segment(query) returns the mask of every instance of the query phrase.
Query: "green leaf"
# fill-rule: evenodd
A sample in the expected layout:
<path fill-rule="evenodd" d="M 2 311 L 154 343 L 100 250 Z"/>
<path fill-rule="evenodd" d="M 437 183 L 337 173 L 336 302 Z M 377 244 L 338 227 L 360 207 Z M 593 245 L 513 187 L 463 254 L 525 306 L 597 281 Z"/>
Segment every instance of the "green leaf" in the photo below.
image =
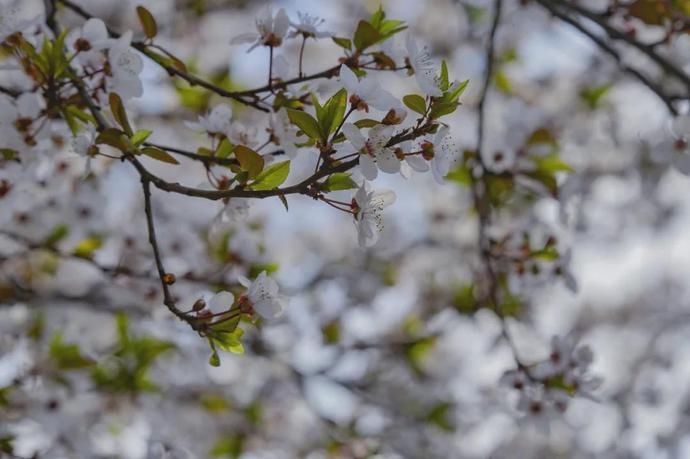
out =
<path fill-rule="evenodd" d="M 450 418 L 451 411 L 453 407 L 452 403 L 446 402 L 441 402 L 433 407 L 426 416 L 427 421 L 435 425 L 443 430 L 449 432 L 453 432 L 454 428 L 453 424 Z"/>
<path fill-rule="evenodd" d="M 152 39 L 157 35 L 157 25 L 154 17 L 145 7 L 141 6 L 137 6 L 136 11 L 144 32 L 147 38 Z"/>
<path fill-rule="evenodd" d="M 287 109 L 288 116 L 291 122 L 303 131 L 309 138 L 316 140 L 320 140 L 321 138 L 320 126 L 316 119 L 306 112 L 292 109 Z"/>
<path fill-rule="evenodd" d="M 257 176 L 254 182 L 251 186 L 252 189 L 257 190 L 270 190 L 279 187 L 288 177 L 290 169 L 290 160 L 279 162 L 270 166 Z"/>
<path fill-rule="evenodd" d="M 611 84 L 598 85 L 600 86 L 587 87 L 581 90 L 579 95 L 581 99 L 585 102 L 592 111 L 600 106 L 603 99 L 608 93 L 612 86 Z"/>
<path fill-rule="evenodd" d="M 249 179 L 252 179 L 258 176 L 264 168 L 264 158 L 255 151 L 243 145 L 237 145 L 234 149 L 234 153 L 242 168 L 242 169 L 248 173 Z"/>
<path fill-rule="evenodd" d="M 113 92 L 109 94 L 109 102 L 112 114 L 117 122 L 123 129 L 127 136 L 132 136 L 133 132 L 131 127 L 127 118 L 126 112 L 121 97 L 116 93 Z"/>
<path fill-rule="evenodd" d="M 165 151 L 161 149 L 154 147 L 146 147 L 140 150 L 145 155 L 157 160 L 160 161 L 171 164 L 179 164 L 179 162 L 171 155 Z"/>
<path fill-rule="evenodd" d="M 448 102 L 457 102 L 459 98 L 464 92 L 469 84 L 469 80 L 465 80 L 452 85 L 446 93 L 442 97 L 443 101 Z"/>
<path fill-rule="evenodd" d="M 429 115 L 430 119 L 436 119 L 454 112 L 457 108 L 459 104 L 456 102 L 445 102 L 440 99 L 438 99 L 433 102 Z"/>
<path fill-rule="evenodd" d="M 93 365 L 95 361 L 82 355 L 77 344 L 67 344 L 63 343 L 61 333 L 57 332 L 52 338 L 49 349 L 49 354 L 55 363 L 57 368 L 61 370 L 71 370 L 85 368 Z"/>
<path fill-rule="evenodd" d="M 449 78 L 447 64 L 445 60 L 442 60 L 441 70 L 440 77 L 440 81 L 439 88 L 444 92 L 448 90 L 450 84 L 449 82 Z"/>
<path fill-rule="evenodd" d="M 513 90 L 512 83 L 510 79 L 506 73 L 502 70 L 498 70 L 494 75 L 494 83 L 499 90 L 507 94 L 512 94 Z"/>
<path fill-rule="evenodd" d="M 133 146 L 123 131 L 115 128 L 107 128 L 99 133 L 95 140 L 95 144 L 105 144 L 124 152 L 128 152 L 132 150 Z"/>
<path fill-rule="evenodd" d="M 410 94 L 403 97 L 403 102 L 407 107 L 416 112 L 423 115 L 426 113 L 426 104 L 425 100 L 422 96 L 414 94 Z"/>
<path fill-rule="evenodd" d="M 361 20 L 358 25 L 353 38 L 353 42 L 357 51 L 362 51 L 376 43 L 383 38 L 376 28 L 366 21 Z"/>
<path fill-rule="evenodd" d="M 361 119 L 354 122 L 354 125 L 361 129 L 366 128 L 370 128 L 382 123 L 378 121 L 373 119 L 364 118 L 366 119 Z"/>
<path fill-rule="evenodd" d="M 131 138 L 131 142 L 137 147 L 143 143 L 151 135 L 152 131 L 141 129 L 143 130 L 138 130 L 133 134 Z"/>
<path fill-rule="evenodd" d="M 223 138 L 219 144 L 215 152 L 215 157 L 222 158 L 224 159 L 229 157 L 232 152 L 234 147 L 230 141 L 226 138 Z"/>
<path fill-rule="evenodd" d="M 552 174 L 559 172 L 574 172 L 573 168 L 561 159 L 557 153 L 553 153 L 545 156 L 535 156 L 531 158 L 537 167 L 537 170 L 545 173 Z"/>
<path fill-rule="evenodd" d="M 461 286 L 456 289 L 453 298 L 453 306 L 462 314 L 471 314 L 477 311 L 477 302 L 474 295 L 474 284 L 469 283 Z"/>
<path fill-rule="evenodd" d="M 209 364 L 214 367 L 219 367 L 220 365 L 220 359 L 218 354 L 216 350 L 214 348 L 211 355 L 209 359 Z"/>
<path fill-rule="evenodd" d="M 374 28 L 378 30 L 382 23 L 385 18 L 385 13 L 381 5 L 380 4 L 378 8 L 371 16 L 369 21 Z"/>
<path fill-rule="evenodd" d="M 332 37 L 332 40 L 339 46 L 345 49 L 350 50 L 352 49 L 352 42 L 351 40 L 347 38 L 337 37 Z"/>
<path fill-rule="evenodd" d="M 64 224 L 60 224 L 55 226 L 51 232 L 45 240 L 44 243 L 47 247 L 51 247 L 58 243 L 58 242 L 66 237 L 69 233 L 69 226 Z"/>
<path fill-rule="evenodd" d="M 327 139 L 332 132 L 339 126 L 343 119 L 345 113 L 347 102 L 347 91 L 343 88 L 334 94 L 325 104 L 322 111 L 322 115 L 318 120 L 320 127 L 321 134 L 323 139 Z"/>
<path fill-rule="evenodd" d="M 96 236 L 92 236 L 87 238 L 80 241 L 73 250 L 73 254 L 78 257 L 85 258 L 90 258 L 96 250 L 102 246 L 103 242 L 102 238 Z"/>
<path fill-rule="evenodd" d="M 323 191 L 327 192 L 353 189 L 358 187 L 357 183 L 351 178 L 351 174 L 347 173 L 334 173 L 327 178 L 320 187 Z"/>

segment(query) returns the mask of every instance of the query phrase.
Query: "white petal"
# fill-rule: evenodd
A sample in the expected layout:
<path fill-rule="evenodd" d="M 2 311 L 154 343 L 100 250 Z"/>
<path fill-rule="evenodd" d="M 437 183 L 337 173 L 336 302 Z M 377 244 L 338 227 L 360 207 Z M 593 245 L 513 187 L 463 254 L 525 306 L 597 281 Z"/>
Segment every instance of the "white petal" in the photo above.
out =
<path fill-rule="evenodd" d="M 678 154 L 674 159 L 673 163 L 676 169 L 680 172 L 685 175 L 690 175 L 690 155 L 684 154 Z"/>
<path fill-rule="evenodd" d="M 414 170 L 418 172 L 425 172 L 429 170 L 429 166 L 426 160 L 420 155 L 410 155 L 405 157 L 405 162 Z"/>
<path fill-rule="evenodd" d="M 209 308 L 213 314 L 224 312 L 229 310 L 232 305 L 234 301 L 234 297 L 232 293 L 225 291 L 221 291 L 214 295 L 210 301 L 208 305 Z"/>
<path fill-rule="evenodd" d="M 247 278 L 243 276 L 239 276 L 238 280 L 240 284 L 246 288 L 248 288 L 252 285 L 252 281 Z"/>
<path fill-rule="evenodd" d="M 257 33 L 253 32 L 248 32 L 239 35 L 233 38 L 230 42 L 230 44 L 239 44 L 252 43 L 260 39 L 260 37 Z"/>
<path fill-rule="evenodd" d="M 273 33 L 278 37 L 283 38 L 288 30 L 290 23 L 289 17 L 286 13 L 285 9 L 281 8 L 277 13 L 274 20 Z"/>
<path fill-rule="evenodd" d="M 389 92 L 382 89 L 378 89 L 373 97 L 368 100 L 368 103 L 375 108 L 380 110 L 387 111 L 399 105 L 399 101 Z"/>
<path fill-rule="evenodd" d="M 93 46 L 93 42 L 95 42 L 107 39 L 108 35 L 105 23 L 101 19 L 97 18 L 91 18 L 84 23 L 82 31 L 83 37 L 89 41 Z"/>
<path fill-rule="evenodd" d="M 364 148 L 366 144 L 366 141 L 361 132 L 354 124 L 350 123 L 346 123 L 342 126 L 342 130 L 345 136 L 349 141 L 358 151 Z"/>
<path fill-rule="evenodd" d="M 276 318 L 282 314 L 283 310 L 283 305 L 279 299 L 273 298 L 274 299 L 259 302 L 254 304 L 254 308 L 260 315 L 266 319 L 272 319 Z"/>
<path fill-rule="evenodd" d="M 391 149 L 385 148 L 379 152 L 376 156 L 377 161 L 379 169 L 383 172 L 391 174 L 398 173 L 400 170 L 400 161 L 395 155 Z"/>
<path fill-rule="evenodd" d="M 372 204 L 383 208 L 387 207 L 393 204 L 396 200 L 396 194 L 391 190 L 379 190 L 374 193 L 372 200 Z"/>
<path fill-rule="evenodd" d="M 378 170 L 376 165 L 372 157 L 368 155 L 360 155 L 359 159 L 359 163 L 361 171 L 364 177 L 368 180 L 375 180 L 378 174 Z"/>
<path fill-rule="evenodd" d="M 358 90 L 359 86 L 359 81 L 357 77 L 351 69 L 344 64 L 340 68 L 340 72 L 339 74 L 341 82 L 345 87 L 349 93 L 353 93 Z"/>

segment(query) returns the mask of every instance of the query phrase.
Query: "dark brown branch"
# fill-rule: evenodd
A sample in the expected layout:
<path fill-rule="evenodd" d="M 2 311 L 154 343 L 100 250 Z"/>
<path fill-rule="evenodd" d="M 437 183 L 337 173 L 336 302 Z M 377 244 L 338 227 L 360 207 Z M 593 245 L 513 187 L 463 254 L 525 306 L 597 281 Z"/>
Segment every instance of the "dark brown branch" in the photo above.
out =
<path fill-rule="evenodd" d="M 545 7 L 548 5 L 560 7 L 567 11 L 570 11 L 591 21 L 603 29 L 610 38 L 622 41 L 637 49 L 643 53 L 663 69 L 667 73 L 673 76 L 682 82 L 687 89 L 690 96 L 690 76 L 668 59 L 656 52 L 654 46 L 637 41 L 631 36 L 615 28 L 608 24 L 605 17 L 575 3 L 561 0 L 537 0 L 538 3 Z"/>
<path fill-rule="evenodd" d="M 146 217 L 149 241 L 153 250 L 154 258 L 164 297 L 164 303 L 169 310 L 180 319 L 188 323 L 193 329 L 197 329 L 196 323 L 194 319 L 184 313 L 176 307 L 174 299 L 171 294 L 168 282 L 166 280 L 170 275 L 165 270 L 157 241 L 153 214 L 151 200 L 150 183 L 148 179 L 142 176 L 141 180 L 144 197 L 144 209 Z"/>
<path fill-rule="evenodd" d="M 665 93 L 662 88 L 648 77 L 636 69 L 625 64 L 620 55 L 615 49 L 604 40 L 596 35 L 574 19 L 556 8 L 549 0 L 535 0 L 546 9 L 554 16 L 575 28 L 590 39 L 603 51 L 608 54 L 615 60 L 622 71 L 632 76 L 642 83 L 655 93 L 662 101 L 673 115 L 678 115 L 678 111 L 673 104 L 673 98 Z"/>

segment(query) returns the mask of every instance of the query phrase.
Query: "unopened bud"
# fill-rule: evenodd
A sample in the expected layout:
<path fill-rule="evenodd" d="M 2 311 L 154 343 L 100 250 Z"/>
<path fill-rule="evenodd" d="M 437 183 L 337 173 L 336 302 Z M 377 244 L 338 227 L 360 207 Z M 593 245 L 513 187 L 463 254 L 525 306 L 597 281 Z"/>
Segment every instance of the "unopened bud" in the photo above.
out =
<path fill-rule="evenodd" d="M 407 113 L 404 109 L 400 108 L 394 108 L 390 110 L 382 120 L 382 124 L 387 125 L 396 125 L 402 123 L 406 117 Z"/>
<path fill-rule="evenodd" d="M 200 298 L 194 304 L 192 308 L 193 311 L 198 312 L 202 310 L 206 307 L 206 303 L 205 303 L 204 299 Z"/>
<path fill-rule="evenodd" d="M 89 51 L 92 47 L 89 41 L 81 37 L 75 41 L 73 47 L 74 45 L 75 50 L 82 52 Z"/>
<path fill-rule="evenodd" d="M 426 141 L 425 141 L 421 144 L 422 156 L 425 160 L 429 161 L 433 159 L 435 155 L 434 148 L 434 144 L 430 142 Z"/>
<path fill-rule="evenodd" d="M 167 285 L 171 285 L 175 283 L 176 279 L 175 275 L 171 273 L 165 273 L 162 278 L 163 282 Z"/>

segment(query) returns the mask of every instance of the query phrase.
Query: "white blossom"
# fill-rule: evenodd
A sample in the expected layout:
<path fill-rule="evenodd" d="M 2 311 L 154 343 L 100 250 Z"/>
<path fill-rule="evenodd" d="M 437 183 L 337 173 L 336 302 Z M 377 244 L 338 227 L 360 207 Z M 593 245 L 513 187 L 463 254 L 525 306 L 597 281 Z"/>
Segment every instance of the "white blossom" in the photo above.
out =
<path fill-rule="evenodd" d="M 395 202 L 396 197 L 394 192 L 390 190 L 371 191 L 368 182 L 364 182 L 355 194 L 354 199 L 356 204 L 355 213 L 355 217 L 358 234 L 358 242 L 361 247 L 371 247 L 377 242 L 383 229 L 383 209 L 389 206 Z"/>
<path fill-rule="evenodd" d="M 109 36 L 105 23 L 100 18 L 89 18 L 82 26 L 75 35 L 71 38 L 73 48 L 79 52 L 77 59 L 84 65 L 95 67 L 100 66 L 104 58 L 102 51 L 109 48 L 114 42 Z"/>
<path fill-rule="evenodd" d="M 385 145 L 390 140 L 393 129 L 391 126 L 378 125 L 371 128 L 367 139 L 365 139 L 358 128 L 353 124 L 349 123 L 345 123 L 342 128 L 344 134 L 356 151 L 360 152 L 359 163 L 362 173 L 367 180 L 373 180 L 377 177 L 379 168 L 382 172 L 393 174 L 400 171 L 400 161 L 396 156 L 393 150 Z"/>
<path fill-rule="evenodd" d="M 322 31 L 318 30 L 318 27 L 323 24 L 324 20 L 318 17 L 302 12 L 297 12 L 299 21 L 297 22 L 290 21 L 290 25 L 296 30 L 291 31 L 289 35 L 291 38 L 302 34 L 304 37 L 323 38 L 332 36 L 334 33 L 327 31 Z"/>
<path fill-rule="evenodd" d="M 242 277 L 239 278 L 240 283 L 248 289 L 244 297 L 249 304 L 258 314 L 267 319 L 274 319 L 281 315 L 287 303 L 287 299 L 278 293 L 279 289 L 277 282 L 262 271 L 253 282 L 246 278 Z"/>
<path fill-rule="evenodd" d="M 241 34 L 232 39 L 231 43 L 235 44 L 252 43 L 247 52 L 251 51 L 258 46 L 261 45 L 276 47 L 281 45 L 290 25 L 290 20 L 283 8 L 279 9 L 275 16 L 270 8 L 267 8 L 256 18 L 255 23 L 257 31 Z"/>
<path fill-rule="evenodd" d="M 360 80 L 350 68 L 343 64 L 340 68 L 340 81 L 348 92 L 352 104 L 358 108 L 362 108 L 368 111 L 368 105 L 380 110 L 386 111 L 400 106 L 400 102 L 389 92 L 382 88 L 375 78 L 369 76 L 365 77 Z"/>
<path fill-rule="evenodd" d="M 406 48 L 408 53 L 409 63 L 414 73 L 415 78 L 421 90 L 426 94 L 433 97 L 440 97 L 442 92 L 439 86 L 439 79 L 437 74 L 436 67 L 429 54 L 426 48 L 420 49 L 412 36 L 408 34 L 406 42 Z"/>
<path fill-rule="evenodd" d="M 225 291 L 221 291 L 214 294 L 206 303 L 206 308 L 213 314 L 218 314 L 226 312 L 230 309 L 234 302 L 234 297 L 232 293 Z"/>
<path fill-rule="evenodd" d="M 185 121 L 186 126 L 196 131 L 205 132 L 212 136 L 224 136 L 229 137 L 231 129 L 232 108 L 228 105 L 224 104 L 219 104 L 212 109 L 206 116 L 198 116 L 198 122 L 193 122 Z"/>
<path fill-rule="evenodd" d="M 28 19 L 20 17 L 20 10 L 19 5 L 22 4 L 18 1 L 11 0 L 0 2 L 0 42 L 4 41 L 6 38 L 14 33 L 23 31 L 34 25 L 40 24 L 42 21 L 42 16 L 38 15 L 32 18 Z"/>
<path fill-rule="evenodd" d="M 132 32 L 128 31 L 121 36 L 113 45 L 110 49 L 108 58 L 110 63 L 112 76 L 109 80 L 109 91 L 117 93 L 121 98 L 126 99 L 134 97 L 140 97 L 143 93 L 143 86 L 141 81 L 139 75 L 143 69 L 143 63 L 142 59 L 131 47 Z"/>

